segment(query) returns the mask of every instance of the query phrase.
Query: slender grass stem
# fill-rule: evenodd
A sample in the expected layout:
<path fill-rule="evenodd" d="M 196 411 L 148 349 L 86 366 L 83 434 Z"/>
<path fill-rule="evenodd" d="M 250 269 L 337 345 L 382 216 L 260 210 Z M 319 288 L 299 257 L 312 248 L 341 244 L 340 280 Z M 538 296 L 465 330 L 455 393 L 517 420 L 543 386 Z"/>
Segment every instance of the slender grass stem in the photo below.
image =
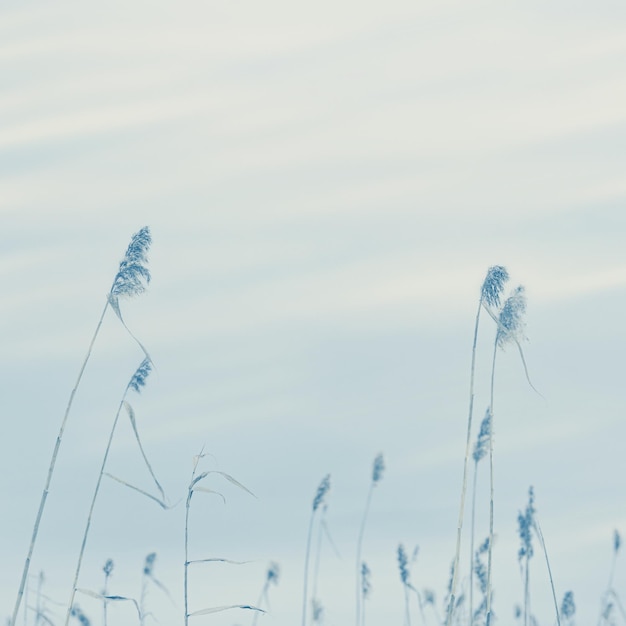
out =
<path fill-rule="evenodd" d="M 201 450 L 201 453 L 195 457 L 190 484 L 188 490 L 185 509 L 184 547 L 184 579 L 183 583 L 184 603 L 184 622 L 185 626 L 188 626 L 189 611 L 188 602 L 188 578 L 189 556 L 189 526 L 190 504 L 193 493 L 193 489 L 195 482 L 197 466 L 203 455 Z"/>
<path fill-rule="evenodd" d="M 456 596 L 456 590 L 458 577 L 461 543 L 465 504 L 465 498 L 467 486 L 467 472 L 471 447 L 471 433 L 473 416 L 476 352 L 480 315 L 483 304 L 483 299 L 481 295 L 475 320 L 471 358 L 469 402 L 467 432 L 466 437 L 466 446 L 464 462 L 462 486 L 457 528 L 456 549 L 453 566 L 451 592 L 447 611 L 446 626 L 451 626 Z"/>
<path fill-rule="evenodd" d="M 550 583 L 555 610 L 557 626 L 561 626 L 559 607 L 556 595 L 552 573 L 545 542 L 540 526 L 537 520 L 533 520 L 534 527 L 545 557 Z"/>
<path fill-rule="evenodd" d="M 361 622 L 362 600 L 361 569 L 361 563 L 362 547 L 365 528 L 371 502 L 373 491 L 375 485 L 374 481 L 372 481 L 369 488 L 364 512 L 361 523 L 357 540 L 356 563 L 356 626 L 360 626 Z"/>
<path fill-rule="evenodd" d="M 314 509 L 311 514 L 307 538 L 304 570 L 303 593 L 302 622 L 302 626 L 306 626 L 307 609 L 308 597 L 307 599 L 308 583 L 308 579 L 309 561 L 314 519 L 315 513 Z"/>
<path fill-rule="evenodd" d="M 474 570 L 473 563 L 475 544 L 475 515 L 476 501 L 477 479 L 478 462 L 474 462 L 474 467 L 473 479 L 472 498 L 471 521 L 470 538 L 470 570 L 469 593 L 469 606 L 470 626 L 473 626 L 473 601 L 474 579 Z"/>
<path fill-rule="evenodd" d="M 15 626 L 28 576 L 33 553 L 36 542 L 43 513 L 47 499 L 61 443 L 75 395 L 79 386 L 103 322 L 104 317 L 109 305 L 109 300 L 107 300 L 91 340 L 85 357 L 82 364 L 76 381 L 70 395 L 56 440 L 48 470 L 46 481 L 41 497 L 39 506 L 24 567 L 16 601 L 12 617 L 10 622 L 10 626 Z"/>
<path fill-rule="evenodd" d="M 126 396 L 130 387 L 128 385 L 119 404 L 109 436 L 107 444 L 101 465 L 101 469 L 97 481 L 92 498 L 78 558 L 73 582 L 64 625 L 68 626 L 72 607 L 74 602 L 77 586 L 88 537 L 91 525 L 96 502 L 104 474 L 113 439 L 115 432 Z"/>
<path fill-rule="evenodd" d="M 494 403 L 494 388 L 497 350 L 498 346 L 497 336 L 494 344 L 491 373 L 490 394 L 490 402 L 489 409 L 491 417 L 490 424 L 489 447 L 490 481 L 490 498 L 489 521 L 489 538 L 488 555 L 487 578 L 487 598 L 486 625 L 491 626 L 492 612 L 492 556 L 494 536 L 494 482 L 493 459 L 493 427 L 494 415 L 493 411 Z"/>

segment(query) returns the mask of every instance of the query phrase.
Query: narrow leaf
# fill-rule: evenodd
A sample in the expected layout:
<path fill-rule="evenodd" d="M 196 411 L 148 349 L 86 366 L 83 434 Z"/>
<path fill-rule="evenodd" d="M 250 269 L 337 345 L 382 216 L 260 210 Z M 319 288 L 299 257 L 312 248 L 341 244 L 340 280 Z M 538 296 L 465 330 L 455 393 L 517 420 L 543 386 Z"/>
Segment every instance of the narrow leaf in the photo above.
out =
<path fill-rule="evenodd" d="M 235 561 L 222 558 L 208 558 L 206 559 L 187 561 L 187 565 L 193 564 L 213 562 L 220 562 L 238 565 L 249 564 L 252 561 Z"/>
<path fill-rule="evenodd" d="M 148 460 L 141 442 L 140 439 L 137 427 L 135 415 L 133 408 L 127 401 L 123 401 L 128 414 L 139 448 L 145 463 L 152 478 L 161 495 L 162 500 L 166 499 L 164 491 L 155 474 Z"/>
<path fill-rule="evenodd" d="M 238 609 L 251 610 L 258 611 L 262 613 L 266 613 L 263 610 L 253 606 L 247 605 L 230 605 L 228 606 L 224 606 L 209 608 L 198 611 L 188 614 L 188 617 L 198 616 L 202 615 L 206 615 L 223 611 L 233 609 Z"/>
<path fill-rule="evenodd" d="M 102 475 L 104 475 L 129 488 L 141 494 L 154 501 L 158 504 L 165 510 L 173 508 L 172 506 L 167 504 L 163 501 L 158 498 L 139 488 L 117 477 L 106 472 Z"/>
<path fill-rule="evenodd" d="M 141 618 L 141 614 L 138 603 L 135 599 L 123 596 L 115 595 L 104 595 L 87 589 L 77 588 L 76 591 L 78 592 L 96 599 L 107 601 L 128 601 L 132 603 L 135 607 L 137 611 L 140 618 Z"/>
<path fill-rule="evenodd" d="M 251 495 L 256 498 L 255 494 L 242 484 L 228 474 L 214 469 L 211 473 L 217 473 L 236 486 L 245 491 Z"/>
<path fill-rule="evenodd" d="M 194 492 L 199 491 L 214 494 L 220 496 L 225 504 L 226 504 L 226 498 L 219 492 L 200 486 L 195 486 L 193 489 Z"/>

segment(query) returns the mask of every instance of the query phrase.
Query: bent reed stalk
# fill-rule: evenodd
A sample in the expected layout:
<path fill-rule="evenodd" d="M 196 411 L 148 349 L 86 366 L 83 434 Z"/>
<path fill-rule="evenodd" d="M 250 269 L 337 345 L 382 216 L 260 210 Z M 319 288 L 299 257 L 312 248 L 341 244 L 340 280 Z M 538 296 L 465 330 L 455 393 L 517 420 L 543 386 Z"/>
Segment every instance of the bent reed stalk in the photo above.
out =
<path fill-rule="evenodd" d="M 150 283 L 150 273 L 145 266 L 147 259 L 146 255 L 152 240 L 148 226 L 146 226 L 132 236 L 131 240 L 108 294 L 106 302 L 98 322 L 68 401 L 57 437 L 51 458 L 35 521 L 12 616 L 9 622 L 9 626 L 16 626 L 17 619 L 29 573 L 30 566 L 54 472 L 59 451 L 74 398 L 81 381 L 108 308 L 110 304 L 116 311 L 119 317 L 119 309 L 118 298 L 122 296 L 128 297 L 142 293 L 145 289 L 143 282 Z"/>
<path fill-rule="evenodd" d="M 475 373 L 477 340 L 480 320 L 480 315 L 482 307 L 498 307 L 500 303 L 500 297 L 505 284 L 509 277 L 507 270 L 502 266 L 493 266 L 488 269 L 486 277 L 483 282 L 475 321 L 471 356 L 469 402 L 465 453 L 461 495 L 457 528 L 456 549 L 453 564 L 451 589 L 446 621 L 446 626 L 451 626 L 456 599 L 456 590 L 457 586 L 462 534 L 467 486 L 467 478 L 469 459 L 471 447 L 471 435 L 473 416 Z"/>
<path fill-rule="evenodd" d="M 131 378 L 124 391 L 112 425 L 107 444 L 102 461 L 100 471 L 93 494 L 87 519 L 77 563 L 64 625 L 68 626 L 72 608 L 74 601 L 83 558 L 90 529 L 96 502 L 104 474 L 113 439 L 122 409 L 125 403 L 127 394 L 131 389 L 139 393 L 141 388 L 145 385 L 146 380 L 151 370 L 151 363 L 146 359 L 144 359 Z"/>

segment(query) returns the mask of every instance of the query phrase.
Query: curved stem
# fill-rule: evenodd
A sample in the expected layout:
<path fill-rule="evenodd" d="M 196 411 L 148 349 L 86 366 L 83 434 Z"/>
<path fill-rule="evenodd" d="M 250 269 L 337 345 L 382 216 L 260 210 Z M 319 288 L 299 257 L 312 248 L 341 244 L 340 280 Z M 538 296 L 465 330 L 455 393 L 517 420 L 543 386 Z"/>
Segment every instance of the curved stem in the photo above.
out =
<path fill-rule="evenodd" d="M 10 626 L 15 626 L 23 595 L 30 567 L 31 560 L 38 534 L 40 525 L 57 459 L 58 454 L 68 418 L 76 392 L 81 381 L 92 351 L 95 342 L 98 335 L 106 312 L 109 305 L 108 298 L 103 310 L 90 343 L 76 381 L 69 398 L 58 434 L 49 467 L 46 482 L 42 494 L 31 538 L 30 544 L 24 567 L 16 601 L 12 617 L 10 622 Z"/>
<path fill-rule="evenodd" d="M 101 484 L 116 428 L 126 395 L 128 391 L 127 387 L 121 400 L 112 426 L 101 466 L 101 468 L 92 498 L 77 563 L 69 601 L 65 621 L 65 626 L 68 626 L 72 607 L 74 603 L 75 596 L 83 558 L 96 502 Z"/>
<path fill-rule="evenodd" d="M 469 606 L 470 626 L 473 626 L 474 621 L 473 610 L 473 605 L 474 565 L 473 561 L 474 557 L 475 535 L 475 509 L 476 501 L 477 479 L 477 474 L 478 464 L 476 461 L 474 464 L 473 484 L 472 497 L 471 521 L 470 544 L 470 571 L 469 594 Z"/>
<path fill-rule="evenodd" d="M 461 544 L 461 540 L 467 484 L 467 471 L 471 447 L 471 431 L 473 415 L 475 369 L 477 340 L 481 310 L 483 302 L 481 297 L 476 315 L 473 339 L 471 359 L 470 376 L 469 404 L 465 454 L 461 495 L 457 532 L 456 549 L 453 567 L 451 591 L 446 620 L 446 626 L 451 626 L 454 607 L 459 565 Z"/>

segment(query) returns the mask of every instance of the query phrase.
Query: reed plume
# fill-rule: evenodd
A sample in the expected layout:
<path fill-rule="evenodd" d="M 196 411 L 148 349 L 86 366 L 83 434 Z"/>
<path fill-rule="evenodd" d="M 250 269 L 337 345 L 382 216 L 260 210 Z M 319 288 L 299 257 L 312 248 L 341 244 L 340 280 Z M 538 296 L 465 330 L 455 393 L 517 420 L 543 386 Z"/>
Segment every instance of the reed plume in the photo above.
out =
<path fill-rule="evenodd" d="M 61 423 L 50 462 L 45 483 L 35 521 L 12 616 L 8 626 L 16 626 L 16 622 L 28 577 L 31 561 L 57 460 L 59 451 L 74 398 L 81 381 L 108 308 L 111 305 L 122 322 L 119 301 L 119 297 L 130 297 L 142 293 L 151 277 L 147 265 L 147 253 L 152 241 L 149 228 L 146 226 L 133 235 L 124 257 L 120 263 L 119 268 L 108 293 L 104 307 L 80 369 L 77 379 L 71 392 Z"/>

